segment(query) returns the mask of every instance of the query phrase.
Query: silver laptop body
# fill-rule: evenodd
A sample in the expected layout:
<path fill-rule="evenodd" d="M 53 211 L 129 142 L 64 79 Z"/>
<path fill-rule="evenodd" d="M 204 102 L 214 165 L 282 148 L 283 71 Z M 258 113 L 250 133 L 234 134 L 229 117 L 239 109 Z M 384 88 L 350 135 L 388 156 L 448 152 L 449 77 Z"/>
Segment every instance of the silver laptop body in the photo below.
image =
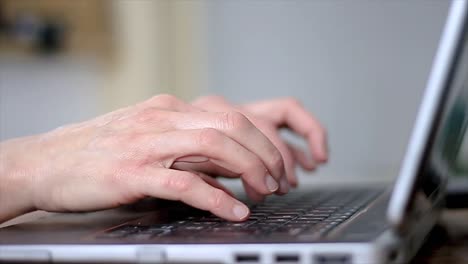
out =
<path fill-rule="evenodd" d="M 168 263 L 299 264 L 406 263 L 414 256 L 435 224 L 443 202 L 446 178 L 453 170 L 453 163 L 467 125 L 468 61 L 467 18 L 468 2 L 464 0 L 454 0 L 452 4 L 433 64 L 429 79 L 398 178 L 393 187 L 372 185 L 360 186 L 307 186 L 284 197 L 271 198 L 271 205 L 254 205 L 251 216 L 269 220 L 267 227 L 274 226 L 274 230 L 263 236 L 245 226 L 240 232 L 238 224 L 223 222 L 211 216 L 190 210 L 182 204 L 157 200 L 145 200 L 134 205 L 100 212 L 73 214 L 60 214 L 30 222 L 0 229 L 0 262 L 23 262 L 120 263 Z M 245 224 L 258 225 L 258 230 L 264 228 L 263 222 L 250 220 Z M 174 215 L 188 215 L 176 220 L 167 221 Z M 180 224 L 175 232 L 167 225 Z M 300 205 L 309 206 L 311 212 L 301 209 Z M 302 213 L 293 215 L 295 209 Z M 317 203 L 317 207 L 311 207 L 311 203 Z M 205 221 L 193 222 L 195 218 Z"/>

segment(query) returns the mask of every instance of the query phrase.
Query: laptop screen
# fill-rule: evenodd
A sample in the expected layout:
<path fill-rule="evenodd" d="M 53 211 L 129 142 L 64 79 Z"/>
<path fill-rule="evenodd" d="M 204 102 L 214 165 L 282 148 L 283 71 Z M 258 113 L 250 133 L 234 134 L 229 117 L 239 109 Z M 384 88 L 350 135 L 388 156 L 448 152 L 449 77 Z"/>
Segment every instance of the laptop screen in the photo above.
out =
<path fill-rule="evenodd" d="M 468 121 L 468 24 L 467 17 L 468 1 L 453 1 L 435 59 L 432 68 L 424 97 L 421 104 L 412 136 L 409 143 L 406 155 L 389 204 L 388 215 L 389 222 L 396 228 L 402 229 L 411 212 L 416 211 L 420 214 L 439 206 L 440 208 L 448 176 L 458 174 L 461 167 L 458 156 L 463 152 L 461 148 Z"/>

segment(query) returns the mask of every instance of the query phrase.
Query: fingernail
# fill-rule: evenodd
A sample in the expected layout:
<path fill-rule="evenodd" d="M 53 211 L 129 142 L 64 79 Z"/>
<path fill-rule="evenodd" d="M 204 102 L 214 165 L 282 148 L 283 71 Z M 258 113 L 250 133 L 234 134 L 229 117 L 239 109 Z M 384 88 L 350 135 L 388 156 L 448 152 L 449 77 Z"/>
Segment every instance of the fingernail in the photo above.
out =
<path fill-rule="evenodd" d="M 240 219 L 244 219 L 249 214 L 249 210 L 245 205 L 241 204 L 235 204 L 233 208 L 233 212 L 236 217 Z"/>
<path fill-rule="evenodd" d="M 272 192 L 276 192 L 274 191 L 278 190 L 279 186 L 275 179 L 270 175 L 267 175 L 266 178 L 266 185 L 269 191 Z"/>
<path fill-rule="evenodd" d="M 280 190 L 282 193 L 286 193 L 289 192 L 289 184 L 286 178 L 287 177 L 283 177 L 280 182 Z"/>

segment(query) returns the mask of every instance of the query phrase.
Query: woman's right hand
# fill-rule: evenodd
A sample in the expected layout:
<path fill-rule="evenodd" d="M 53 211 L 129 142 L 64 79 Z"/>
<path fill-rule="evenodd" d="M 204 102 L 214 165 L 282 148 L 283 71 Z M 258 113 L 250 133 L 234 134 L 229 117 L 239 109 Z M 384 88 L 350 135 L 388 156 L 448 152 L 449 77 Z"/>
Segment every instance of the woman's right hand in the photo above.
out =
<path fill-rule="evenodd" d="M 272 142 L 243 115 L 237 112 L 205 112 L 170 95 L 160 95 L 134 106 L 121 109 L 85 122 L 65 126 L 44 134 L 1 142 L 0 161 L 0 222 L 32 210 L 42 210 L 59 212 L 99 210 L 131 203 L 145 197 L 154 197 L 181 201 L 192 206 L 212 213 L 227 220 L 238 221 L 246 219 L 249 214 L 248 208 L 232 196 L 215 179 L 195 171 L 176 170 L 178 162 L 183 164 L 210 162 L 230 172 L 229 175 L 241 178 L 245 185 L 260 195 L 268 195 L 279 191 L 279 182 L 286 176 L 284 164 L 281 154 Z"/>

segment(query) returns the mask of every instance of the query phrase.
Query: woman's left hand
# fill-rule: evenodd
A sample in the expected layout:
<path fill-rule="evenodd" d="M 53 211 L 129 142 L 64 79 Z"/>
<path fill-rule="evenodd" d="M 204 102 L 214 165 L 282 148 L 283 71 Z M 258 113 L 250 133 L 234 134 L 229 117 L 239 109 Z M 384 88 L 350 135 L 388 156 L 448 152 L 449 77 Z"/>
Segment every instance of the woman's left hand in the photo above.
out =
<path fill-rule="evenodd" d="M 298 164 L 305 170 L 311 171 L 328 160 L 327 134 L 324 128 L 317 119 L 302 106 L 300 102 L 292 98 L 275 99 L 256 102 L 237 106 L 230 103 L 220 96 L 205 96 L 197 99 L 191 104 L 206 111 L 215 112 L 237 111 L 243 114 L 262 132 L 267 136 L 280 151 L 284 161 L 285 165 L 288 182 L 280 184 L 283 186 L 298 186 L 298 181 L 295 172 L 296 165 Z M 311 156 L 307 155 L 306 152 L 287 142 L 280 136 L 279 131 L 282 128 L 287 128 L 304 138 L 307 142 Z M 217 174 L 227 176 L 230 174 L 214 164 L 198 164 L 193 168 L 194 164 L 190 164 L 192 170 L 196 170 L 213 175 Z M 246 188 L 247 193 L 253 200 L 262 200 L 264 196 L 260 196 Z M 189 169 L 182 164 L 178 164 L 179 168 Z"/>

